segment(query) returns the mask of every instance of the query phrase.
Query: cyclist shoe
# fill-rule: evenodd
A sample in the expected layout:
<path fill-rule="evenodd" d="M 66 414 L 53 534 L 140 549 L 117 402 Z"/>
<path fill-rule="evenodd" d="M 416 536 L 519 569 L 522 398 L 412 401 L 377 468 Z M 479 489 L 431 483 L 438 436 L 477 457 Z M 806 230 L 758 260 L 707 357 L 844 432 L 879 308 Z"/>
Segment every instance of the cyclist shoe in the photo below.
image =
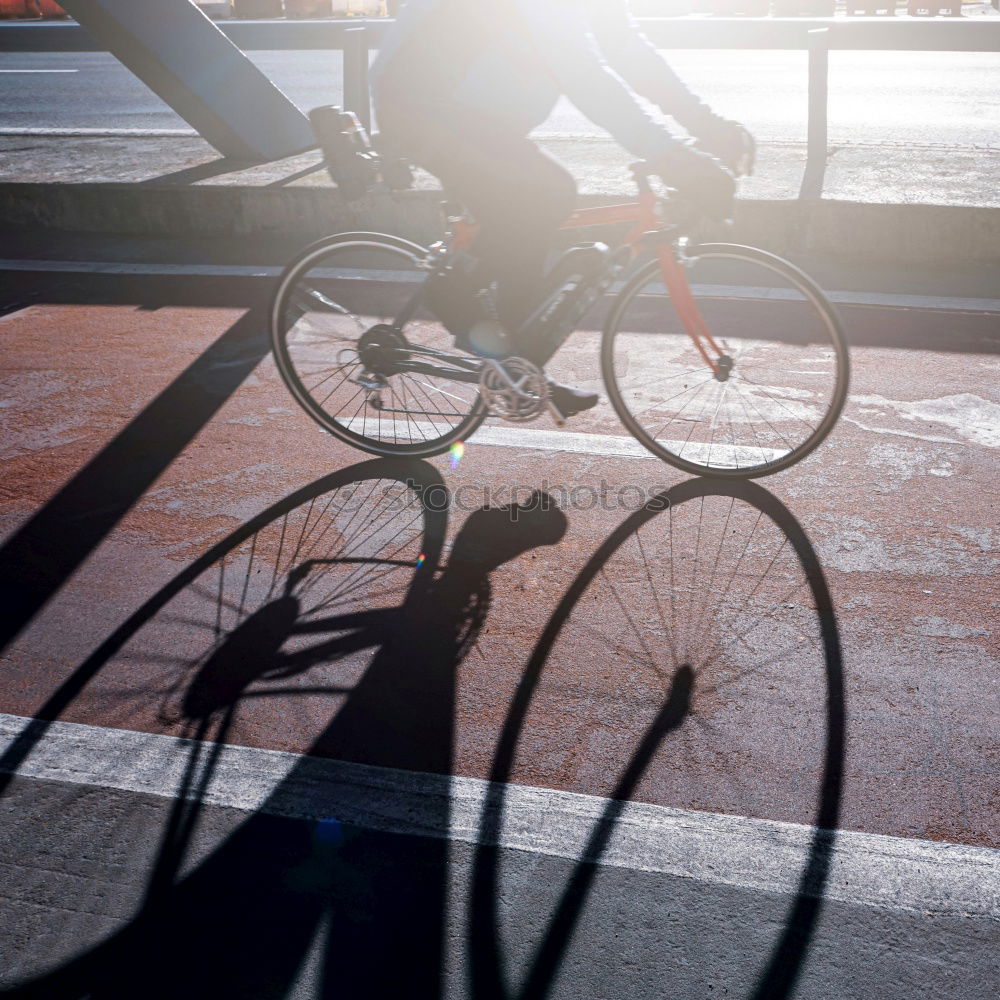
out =
<path fill-rule="evenodd" d="M 548 379 L 551 393 L 551 401 L 564 417 L 569 417 L 595 406 L 599 400 L 599 393 L 563 384 L 550 379 Z"/>

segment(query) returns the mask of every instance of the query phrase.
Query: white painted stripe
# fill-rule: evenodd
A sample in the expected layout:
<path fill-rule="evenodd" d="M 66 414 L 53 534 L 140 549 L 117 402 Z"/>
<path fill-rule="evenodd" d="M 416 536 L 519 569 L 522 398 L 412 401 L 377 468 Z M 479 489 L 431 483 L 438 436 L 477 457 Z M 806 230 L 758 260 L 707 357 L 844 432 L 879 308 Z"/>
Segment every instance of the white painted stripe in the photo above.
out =
<path fill-rule="evenodd" d="M 472 438 L 473 443 L 489 444 L 502 447 L 520 447 L 600 456 L 632 458 L 656 458 L 632 437 L 524 428 L 503 425 L 497 426 L 483 426 Z M 658 442 L 672 452 L 692 462 L 705 463 L 712 461 L 715 465 L 746 467 L 774 461 L 786 454 L 787 450 L 718 444 L 697 444 L 676 440 L 662 440 Z"/>
<path fill-rule="evenodd" d="M 869 149 L 894 149 L 923 150 L 940 153 L 965 150 L 988 151 L 1000 151 L 1000 147 L 993 143 L 964 143 L 920 142 L 913 140 L 892 140 L 888 139 L 870 140 L 843 140 L 838 138 L 837 147 Z M 532 133 L 533 138 L 542 141 L 575 142 L 584 141 L 613 148 L 617 145 L 606 133 L 596 129 L 592 131 L 567 130 L 539 130 Z M 758 138 L 757 147 L 790 146 L 805 149 L 808 143 L 805 139 L 792 136 Z M 905 15 L 900 15 L 900 21 L 904 20 Z"/>
<path fill-rule="evenodd" d="M 871 306 L 875 307 L 977 312 L 1000 312 L 1000 299 L 979 297 L 942 296 L 836 291 L 827 293 L 828 298 L 837 305 Z"/>
<path fill-rule="evenodd" d="M 124 276 L 231 277 L 277 277 L 283 269 L 279 266 L 249 265 L 143 263 L 139 262 L 61 261 L 8 260 L 0 259 L 0 271 L 58 273 L 102 274 Z"/>
<path fill-rule="evenodd" d="M 80 69 L 0 69 L 0 74 L 53 74 L 78 73 Z"/>
<path fill-rule="evenodd" d="M 45 272 L 94 273 L 129 275 L 213 277 L 271 277 L 279 275 L 284 268 L 271 265 L 188 264 L 102 261 L 72 261 L 56 260 L 0 259 L 0 270 Z M 1000 312 L 1000 298 L 939 296 L 843 291 L 830 291 L 825 294 L 834 303 L 846 305 L 972 312 Z M 767 299 L 774 301 L 804 301 L 794 290 L 738 285 L 696 284 L 691 287 L 695 294 L 718 298 Z M 344 268 L 340 275 L 356 280 L 400 281 L 413 282 L 423 280 L 423 274 L 386 270 L 378 272 Z M 337 273 L 332 268 L 314 272 L 317 277 L 329 277 Z M 609 291 L 613 295 L 624 286 L 624 282 L 617 282 Z M 0 129 L 0 135 L 9 134 Z"/>
<path fill-rule="evenodd" d="M 141 138 L 198 137 L 199 133 L 195 129 L 185 128 L 171 129 L 84 127 L 75 128 L 61 127 L 34 127 L 10 126 L 0 128 L 0 136 L 16 137 L 20 136 L 79 137 L 136 137 Z"/>
<path fill-rule="evenodd" d="M 629 459 L 657 459 L 633 437 L 529 428 L 506 425 L 482 425 L 466 443 Z M 663 446 L 690 461 L 705 463 L 710 460 L 716 465 L 747 467 L 774 461 L 786 454 L 787 450 L 717 444 L 710 445 L 663 439 Z M 441 435 L 445 427 L 443 422 L 435 425 L 428 421 L 396 421 L 355 418 L 346 422 L 346 426 L 357 433 L 378 433 L 381 440 L 413 441 L 430 440 Z"/>
<path fill-rule="evenodd" d="M 331 818 L 366 829 L 474 843 L 484 842 L 480 827 L 492 785 L 484 780 L 440 776 L 305 757 L 285 752 L 226 745 L 221 751 L 202 797 L 207 805 L 307 819 Z M 663 874 L 760 891 L 787 894 L 796 892 L 815 832 L 807 826 L 636 803 L 622 803 L 600 863 L 607 866 Z M 1000 851 L 854 832 L 839 832 L 830 850 L 831 864 L 824 896 L 847 902 L 918 913 L 1000 918 Z M 165 736 L 67 723 L 51 724 L 16 773 L 26 777 L 174 798 L 180 788 L 194 742 Z M 606 798 L 513 785 L 505 787 L 504 815 L 488 817 L 496 832 L 487 839 L 501 847 L 573 860 L 583 859 L 586 842 L 610 805 Z M 37 724 L 21 717 L 0 714 L 0 750 Z"/>
<path fill-rule="evenodd" d="M 1000 312 L 1000 299 L 843 291 L 831 291 L 825 293 L 832 302 L 842 305 L 980 312 Z M 793 288 L 701 283 L 691 285 L 694 295 L 709 298 L 730 298 L 756 300 L 805 302 L 804 296 Z M 315 277 L 406 282 L 424 281 L 424 275 L 408 271 L 381 270 L 378 274 L 369 269 L 321 268 L 310 273 Z M 608 295 L 618 294 L 627 284 L 627 279 L 614 282 L 609 289 Z M 667 295 L 665 287 L 659 283 L 652 283 L 645 289 L 656 294 Z"/>
<path fill-rule="evenodd" d="M 838 305 L 976 312 L 1000 312 L 1000 299 L 993 298 L 942 296 L 872 292 L 842 291 L 825 291 L 826 298 Z M 733 298 L 776 301 L 805 301 L 804 296 L 792 288 L 778 288 L 750 286 L 711 284 L 692 284 L 692 290 L 695 295 L 714 298 Z M 665 290 L 660 286 L 659 290 L 665 295 Z"/>
<path fill-rule="evenodd" d="M 503 425 L 483 425 L 469 441 L 474 444 L 482 444 L 500 447 L 517 448 L 632 459 L 651 459 L 656 458 L 632 437 L 522 427 Z"/>

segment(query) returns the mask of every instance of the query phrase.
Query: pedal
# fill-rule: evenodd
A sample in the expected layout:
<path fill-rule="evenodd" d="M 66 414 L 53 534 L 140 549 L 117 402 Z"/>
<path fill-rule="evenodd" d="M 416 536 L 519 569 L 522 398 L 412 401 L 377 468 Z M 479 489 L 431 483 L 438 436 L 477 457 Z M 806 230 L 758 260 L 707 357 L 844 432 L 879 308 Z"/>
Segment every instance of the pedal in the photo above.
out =
<path fill-rule="evenodd" d="M 537 366 L 523 358 L 510 356 L 502 361 L 488 360 L 483 362 L 480 378 L 480 393 L 493 414 L 513 423 L 525 423 L 534 420 L 551 406 L 549 385 L 542 370 Z"/>
<path fill-rule="evenodd" d="M 547 402 L 547 409 L 557 427 L 561 428 L 565 426 L 566 417 L 553 401 L 550 396 Z"/>
<path fill-rule="evenodd" d="M 385 407 L 382 392 L 388 388 L 388 381 L 381 374 L 364 372 L 358 378 L 351 378 L 347 380 L 359 386 L 365 391 L 367 404 L 376 410 L 381 410 Z"/>

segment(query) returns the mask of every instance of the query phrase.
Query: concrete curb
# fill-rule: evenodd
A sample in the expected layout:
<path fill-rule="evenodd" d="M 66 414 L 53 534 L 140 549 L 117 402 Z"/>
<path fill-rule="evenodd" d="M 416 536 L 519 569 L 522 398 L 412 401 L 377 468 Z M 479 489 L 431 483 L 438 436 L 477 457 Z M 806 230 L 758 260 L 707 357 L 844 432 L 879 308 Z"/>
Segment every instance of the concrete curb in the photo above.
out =
<path fill-rule="evenodd" d="M 129 236 L 199 238 L 226 237 L 278 237 L 306 242 L 341 230 L 388 231 L 425 244 L 441 237 L 440 192 L 417 191 L 375 196 L 350 204 L 328 187 L 291 186 L 271 187 L 196 185 L 6 183 L 0 183 L 0 229 L 101 233 Z M 846 201 L 748 200 L 740 203 L 735 226 L 718 235 L 723 240 L 753 244 L 782 254 L 808 253 L 915 264 L 1000 261 L 1000 208 L 917 204 L 872 204 Z M 617 200 L 605 196 L 584 196 L 582 204 L 599 204 Z"/>

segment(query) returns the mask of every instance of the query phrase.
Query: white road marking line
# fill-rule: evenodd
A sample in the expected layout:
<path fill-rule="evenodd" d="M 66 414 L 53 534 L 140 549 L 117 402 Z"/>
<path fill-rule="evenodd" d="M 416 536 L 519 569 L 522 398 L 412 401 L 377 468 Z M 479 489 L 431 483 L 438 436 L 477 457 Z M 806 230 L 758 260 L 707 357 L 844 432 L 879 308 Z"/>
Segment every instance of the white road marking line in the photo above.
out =
<path fill-rule="evenodd" d="M 879 140 L 838 140 L 837 147 L 891 149 L 925 150 L 939 152 L 956 150 L 997 151 L 1000 147 L 992 143 L 941 143 L 883 139 Z M 610 148 L 616 145 L 608 135 L 599 131 L 550 131 L 540 130 L 532 133 L 532 138 L 544 141 L 555 141 L 570 142 L 602 140 L 599 144 Z M 790 146 L 804 148 L 808 145 L 806 140 L 792 136 L 769 136 L 758 141 L 758 147 L 777 146 Z"/>
<path fill-rule="evenodd" d="M 0 136 L 15 137 L 47 136 L 52 137 L 136 137 L 140 138 L 171 137 L 198 137 L 199 133 L 191 128 L 165 129 L 86 127 L 73 128 L 59 127 L 27 127 L 11 126 L 9 127 L 0 127 Z"/>
<path fill-rule="evenodd" d="M 484 425 L 469 439 L 469 443 L 503 447 L 526 448 L 548 451 L 634 459 L 656 459 L 653 455 L 634 439 L 627 436 L 592 434 L 559 430 L 550 430 L 500 425 Z"/>
<path fill-rule="evenodd" d="M 0 271 L 28 271 L 50 273 L 102 274 L 128 276 L 244 277 L 276 277 L 284 270 L 278 266 L 259 265 L 183 264 L 100 261 L 9 260 L 0 259 Z"/>
<path fill-rule="evenodd" d="M 0 271 L 25 271 L 61 273 L 102 274 L 126 276 L 232 277 L 277 277 L 283 269 L 277 266 L 258 265 L 170 264 L 157 263 L 153 264 L 126 262 L 84 262 L 62 261 L 0 260 Z"/>
<path fill-rule="evenodd" d="M 658 459 L 632 437 L 560 430 L 545 430 L 503 425 L 482 425 L 465 443 L 631 459 Z M 707 462 L 710 455 L 715 464 L 738 465 L 745 467 L 775 460 L 783 456 L 787 450 L 773 449 L 715 443 L 711 445 L 663 439 L 662 444 L 675 453 L 681 451 L 684 458 L 693 462 Z M 436 426 L 428 421 L 398 421 L 352 418 L 345 425 L 357 433 L 364 433 L 365 423 L 369 432 L 378 431 L 381 440 L 428 440 L 441 435 L 445 425 L 441 423 Z"/>
<path fill-rule="evenodd" d="M 980 312 L 1000 312 L 1000 299 L 845 291 L 826 291 L 826 296 L 833 302 L 840 305 Z M 697 283 L 690 286 L 695 295 L 711 298 L 734 298 L 756 300 L 805 302 L 804 296 L 795 289 L 710 283 Z M 406 271 L 383 270 L 377 277 L 370 270 L 341 268 L 337 269 L 318 269 L 312 273 L 317 277 L 346 277 L 355 280 L 386 280 L 412 282 L 424 280 L 424 275 Z M 628 281 L 620 280 L 611 284 L 608 295 L 615 295 L 625 287 Z M 666 289 L 660 284 L 650 284 L 645 291 L 666 295 Z"/>
<path fill-rule="evenodd" d="M 838 305 L 976 312 L 1000 312 L 1000 299 L 990 298 L 941 296 L 843 291 L 824 292 L 830 301 Z M 752 295 L 753 289 L 743 289 L 738 286 L 704 285 L 692 285 L 695 294 L 723 297 L 727 296 L 790 301 L 805 301 L 801 295 L 790 289 L 762 289 L 760 295 Z"/>
<path fill-rule="evenodd" d="M 333 818 L 360 828 L 473 843 L 482 843 L 480 825 L 492 786 L 484 780 L 441 776 L 306 757 L 286 752 L 227 745 L 221 751 L 202 798 L 207 805 L 306 819 Z M 816 832 L 809 826 L 636 803 L 622 803 L 606 848 L 598 860 L 603 865 L 781 894 L 795 894 Z M 846 902 L 914 913 L 1000 918 L 1000 851 L 856 832 L 837 832 L 830 847 L 831 863 L 824 896 Z M 117 729 L 59 722 L 50 724 L 16 773 L 24 777 L 173 798 L 182 786 L 194 741 Z M 606 798 L 509 784 L 502 817 L 489 816 L 497 831 L 489 842 L 506 848 L 574 860 L 583 859 L 586 842 L 608 807 Z M 21 717 L 0 713 L 0 751 L 39 724 Z"/>
<path fill-rule="evenodd" d="M 84 261 L 0 259 L 0 270 L 130 275 L 212 277 L 276 277 L 283 271 L 283 267 L 268 265 L 185 264 L 102 261 Z M 834 303 L 844 305 L 991 313 L 1000 312 L 1000 298 L 938 296 L 840 291 L 826 291 L 826 295 Z M 694 293 L 710 297 L 801 301 L 802 297 L 792 290 L 750 286 L 701 284 L 691 286 Z M 355 280 L 382 280 L 414 282 L 423 280 L 423 275 L 410 272 L 382 271 L 378 275 L 359 269 L 344 269 L 347 276 Z M 320 277 L 330 277 L 335 273 L 331 268 L 316 273 Z M 622 281 L 611 288 L 612 294 L 624 286 Z M 0 135 L 13 134 L 0 129 Z"/>
<path fill-rule="evenodd" d="M 55 74 L 78 73 L 80 69 L 0 69 L 0 74 Z"/>

